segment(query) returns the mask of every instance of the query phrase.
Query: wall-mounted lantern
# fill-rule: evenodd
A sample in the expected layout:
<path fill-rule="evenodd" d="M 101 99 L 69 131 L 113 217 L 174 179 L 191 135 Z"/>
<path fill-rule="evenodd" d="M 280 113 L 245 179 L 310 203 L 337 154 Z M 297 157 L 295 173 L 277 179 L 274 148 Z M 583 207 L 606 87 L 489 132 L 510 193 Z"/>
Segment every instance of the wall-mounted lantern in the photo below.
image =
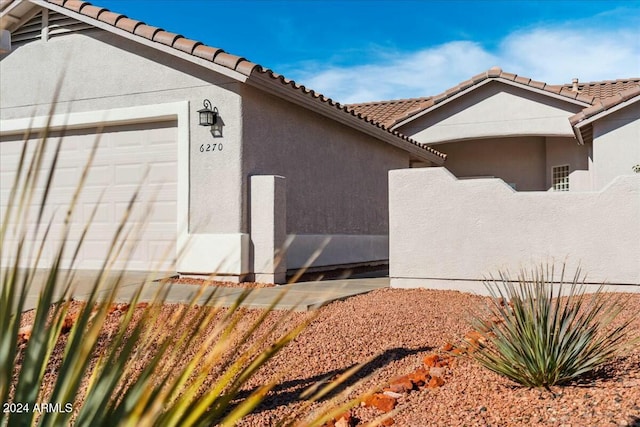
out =
<path fill-rule="evenodd" d="M 222 123 L 219 117 L 217 107 L 212 107 L 211 101 L 206 98 L 203 102 L 203 109 L 198 110 L 199 118 L 199 125 L 204 126 L 211 126 L 211 133 L 213 137 L 222 137 Z"/>

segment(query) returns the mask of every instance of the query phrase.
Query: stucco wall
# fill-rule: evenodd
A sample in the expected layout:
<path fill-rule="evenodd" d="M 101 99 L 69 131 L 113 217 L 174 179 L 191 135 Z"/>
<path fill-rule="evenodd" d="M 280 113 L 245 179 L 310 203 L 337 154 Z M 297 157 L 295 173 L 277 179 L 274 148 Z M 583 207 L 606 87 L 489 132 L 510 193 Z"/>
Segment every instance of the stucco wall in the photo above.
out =
<path fill-rule="evenodd" d="M 573 136 L 568 117 L 584 108 L 566 101 L 498 82 L 489 82 L 471 92 L 451 101 L 424 115 L 398 128 L 399 131 L 423 143 L 434 143 L 475 138 L 511 136 Z"/>
<path fill-rule="evenodd" d="M 298 236 L 292 243 L 288 264 L 289 269 L 299 267 L 315 249 L 323 246 L 325 236 L 331 239 L 314 265 L 328 265 L 387 259 L 388 209 L 387 174 L 389 170 L 409 167 L 409 154 L 384 142 L 363 134 L 308 110 L 247 86 L 243 91 L 244 149 L 244 176 L 261 175 L 279 175 L 286 178 L 286 211 L 287 233 Z"/>
<path fill-rule="evenodd" d="M 516 272 L 520 267 L 552 261 L 559 263 L 566 261 L 570 272 L 578 263 L 588 275 L 588 281 L 595 283 L 607 282 L 628 285 L 627 290 L 640 292 L 640 176 L 621 176 L 600 192 L 515 192 L 500 179 L 458 180 L 443 168 L 390 171 L 390 274 L 392 287 L 435 287 L 483 292 L 482 279 L 504 267 Z"/>
<path fill-rule="evenodd" d="M 593 123 L 594 179 L 596 188 L 602 188 L 612 181 L 617 175 L 633 174 L 632 166 L 640 164 L 640 101 L 619 111 L 612 113 Z"/>
<path fill-rule="evenodd" d="M 440 145 L 442 151 L 446 152 L 448 156 L 445 167 L 458 177 L 472 177 L 487 176 L 498 177 L 511 184 L 515 184 L 518 191 L 533 191 L 546 189 L 545 174 L 546 150 L 544 137 L 522 137 L 518 138 L 496 138 L 454 142 Z"/>
<path fill-rule="evenodd" d="M 240 184 L 241 124 L 238 82 L 206 69 L 112 34 L 97 30 L 89 32 L 55 37 L 46 42 L 36 41 L 19 46 L 0 61 L 0 91 L 2 95 L 0 114 L 2 120 L 48 114 L 57 83 L 62 82 L 58 103 L 57 112 L 103 111 L 115 108 L 157 104 L 188 100 L 190 104 L 189 132 L 191 137 L 191 207 L 190 230 L 194 232 L 221 233 L 239 232 L 242 227 L 240 212 L 242 202 L 238 197 Z M 213 142 L 208 128 L 198 126 L 196 110 L 202 108 L 203 98 L 209 98 L 218 108 L 225 123 L 224 137 L 225 149 L 221 156 L 205 156 L 198 151 L 200 144 Z M 216 201 L 225 200 L 225 209 L 215 209 L 215 218 L 211 214 Z"/>
<path fill-rule="evenodd" d="M 553 166 L 569 165 L 570 174 L 569 179 L 569 191 L 588 191 L 592 189 L 590 165 L 590 160 L 592 157 L 592 144 L 580 145 L 575 138 L 546 137 L 546 174 L 545 189 L 550 189 L 553 187 L 552 176 Z"/>
<path fill-rule="evenodd" d="M 391 169 L 405 168 L 409 166 L 409 154 L 384 142 L 380 141 L 325 118 L 311 111 L 250 88 L 244 91 L 244 169 L 245 175 L 281 175 L 287 178 L 287 232 L 309 234 L 325 233 L 334 234 L 386 234 L 388 226 L 387 199 L 387 172 Z"/>
<path fill-rule="evenodd" d="M 571 191 L 585 191 L 591 189 L 589 170 L 590 146 L 579 145 L 574 138 L 560 137 L 530 137 L 490 138 L 451 142 L 437 146 L 449 156 L 444 166 L 458 178 L 475 177 L 498 177 L 510 184 L 515 184 L 516 191 L 545 191 L 552 187 L 551 175 L 553 166 L 569 164 L 571 173 Z"/>

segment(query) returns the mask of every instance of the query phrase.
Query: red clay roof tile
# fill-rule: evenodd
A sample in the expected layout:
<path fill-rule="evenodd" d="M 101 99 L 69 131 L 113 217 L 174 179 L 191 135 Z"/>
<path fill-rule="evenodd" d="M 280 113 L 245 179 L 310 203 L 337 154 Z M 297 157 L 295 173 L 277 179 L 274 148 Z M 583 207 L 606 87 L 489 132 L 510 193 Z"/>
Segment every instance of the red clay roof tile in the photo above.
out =
<path fill-rule="evenodd" d="M 235 70 L 236 66 L 242 61 L 246 61 L 244 58 L 234 55 L 226 53 L 220 53 L 214 58 L 214 62 L 218 64 Z"/>
<path fill-rule="evenodd" d="M 162 30 L 155 33 L 152 40 L 163 44 L 169 46 L 173 46 L 173 44 L 178 38 L 182 38 L 182 36 L 178 34 Z"/>
<path fill-rule="evenodd" d="M 579 93 L 576 99 L 586 103 L 593 104 L 597 98 L 587 95 Z"/>
<path fill-rule="evenodd" d="M 530 84 L 531 80 L 531 79 L 527 77 L 517 76 L 516 77 L 514 81 L 521 84 L 528 85 Z"/>
<path fill-rule="evenodd" d="M 640 83 L 640 78 L 631 78 L 612 80 L 578 83 L 578 92 L 584 95 L 592 96 L 596 98 L 606 98 L 629 89 L 631 89 Z M 571 86 L 570 83 L 564 86 Z"/>
<path fill-rule="evenodd" d="M 249 76 L 257 66 L 258 67 L 260 66 L 252 62 L 246 61 L 244 61 L 242 62 L 236 66 L 236 71 L 245 75 L 245 76 Z"/>
<path fill-rule="evenodd" d="M 402 99 L 398 100 L 373 102 L 367 103 L 347 105 L 347 108 L 354 111 L 357 115 L 381 124 L 387 128 L 394 123 L 396 117 L 404 115 L 413 110 L 420 110 L 426 106 L 431 100 L 427 97 L 422 98 Z"/>
<path fill-rule="evenodd" d="M 619 95 L 621 94 L 616 94 L 616 95 L 606 98 L 605 98 L 601 100 L 603 108 L 607 110 L 623 101 L 623 98 Z"/>
<path fill-rule="evenodd" d="M 86 4 L 82 9 L 82 13 L 87 16 L 97 19 L 101 12 L 106 11 L 106 9 L 88 4 Z"/>
<path fill-rule="evenodd" d="M 604 99 L 597 99 L 593 105 L 570 117 L 569 121 L 574 128 L 574 132 L 578 138 L 583 143 L 589 142 L 593 140 L 593 124 L 588 122 L 582 126 L 576 127 L 580 123 L 601 113 L 606 114 L 606 111 L 623 103 L 636 98 L 640 99 L 640 83 L 634 86 L 629 87 L 615 95 Z"/>
<path fill-rule="evenodd" d="M 500 77 L 502 70 L 498 67 L 492 67 L 486 72 L 486 76 L 490 78 L 493 77 Z"/>
<path fill-rule="evenodd" d="M 87 2 L 80 0 L 67 0 L 64 5 L 66 8 L 79 12 L 80 12 L 81 8 L 87 4 Z"/>
<path fill-rule="evenodd" d="M 148 25 L 144 24 L 136 27 L 134 34 L 148 39 L 153 41 L 153 38 L 157 32 L 163 31 L 161 28 L 155 27 Z"/>
<path fill-rule="evenodd" d="M 192 54 L 194 50 L 197 46 L 202 45 L 202 43 L 194 40 L 188 39 L 183 37 L 178 39 L 174 42 L 173 47 L 180 50 L 190 54 Z"/>
<path fill-rule="evenodd" d="M 578 95 L 578 92 L 572 90 L 566 87 L 561 87 L 560 91 L 559 93 L 564 96 L 574 99 L 576 99 Z"/>
<path fill-rule="evenodd" d="M 143 22 L 124 17 L 119 19 L 116 24 L 117 27 L 133 34 L 137 26 L 145 24 Z"/>
<path fill-rule="evenodd" d="M 213 60 L 217 54 L 224 52 L 222 49 L 212 47 L 204 45 L 199 45 L 193 50 L 193 55 L 213 62 Z"/>
<path fill-rule="evenodd" d="M 538 81 L 533 80 L 529 80 L 531 81 L 527 85 L 538 89 L 544 89 L 546 85 L 546 83 Z"/>
<path fill-rule="evenodd" d="M 124 15 L 111 12 L 111 11 L 106 10 L 101 13 L 100 14 L 98 18 L 99 20 L 108 24 L 115 26 L 118 20 L 122 18 L 126 18 L 126 16 Z"/>
<path fill-rule="evenodd" d="M 500 77 L 508 80 L 515 81 L 517 75 L 512 73 L 502 72 L 500 75 Z"/>

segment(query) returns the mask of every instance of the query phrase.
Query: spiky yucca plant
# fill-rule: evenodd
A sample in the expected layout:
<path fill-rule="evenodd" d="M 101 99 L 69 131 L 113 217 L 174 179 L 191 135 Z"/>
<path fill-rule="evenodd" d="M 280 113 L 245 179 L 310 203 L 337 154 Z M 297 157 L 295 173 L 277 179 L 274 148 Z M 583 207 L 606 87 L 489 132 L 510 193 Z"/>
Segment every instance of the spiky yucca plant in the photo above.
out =
<path fill-rule="evenodd" d="M 623 309 L 623 303 L 619 295 L 604 292 L 602 285 L 589 294 L 579 268 L 570 281 L 565 281 L 565 266 L 561 272 L 559 282 L 553 284 L 554 266 L 541 266 L 528 271 L 522 270 L 514 281 L 507 272 L 500 272 L 498 277 L 484 282 L 492 297 L 483 314 L 477 313 L 472 317 L 472 325 L 486 340 L 484 344 L 477 346 L 471 354 L 474 359 L 487 368 L 525 386 L 546 388 L 570 382 L 596 368 L 606 362 L 627 344 L 629 320 L 613 322 Z"/>
<path fill-rule="evenodd" d="M 72 422 L 77 426 L 184 426 L 233 425 L 256 407 L 266 394 L 275 385 L 275 381 L 264 384 L 242 399 L 238 398 L 240 391 L 258 370 L 303 330 L 313 317 L 276 333 L 290 317 L 287 313 L 263 334 L 257 332 L 271 310 L 267 310 L 249 327 L 238 328 L 244 312 L 239 308 L 249 292 L 242 293 L 232 307 L 225 309 L 207 307 L 215 292 L 204 302 L 200 300 L 202 292 L 196 294 L 189 304 L 173 312 L 161 328 L 149 328 L 158 321 L 169 284 L 152 284 L 158 288 L 154 298 L 145 308 L 138 305 L 143 287 L 132 296 L 104 350 L 97 355 L 98 343 L 104 338 L 103 326 L 117 295 L 124 272 L 114 270 L 114 264 L 133 250 L 126 245 L 128 238 L 140 230 L 137 226 L 127 227 L 137 196 L 132 194 L 128 209 L 117 230 L 102 268 L 92 285 L 91 294 L 73 318 L 73 327 L 66 324 L 72 304 L 73 267 L 91 223 L 86 224 L 79 242 L 72 249 L 71 270 L 62 270 L 63 253 L 69 244 L 70 220 L 83 187 L 99 142 L 98 136 L 68 208 L 60 241 L 40 291 L 29 340 L 19 344 L 21 316 L 46 243 L 52 238 L 49 234 L 53 219 L 44 217 L 45 207 L 48 203 L 62 139 L 52 148 L 46 128 L 35 145 L 28 142 L 33 135 L 27 134 L 7 209 L 3 211 L 0 233 L 0 258 L 11 265 L 0 268 L 0 400 L 8 406 L 0 414 L 0 426 L 63 426 Z M 320 425 L 334 412 L 356 404 L 355 400 L 340 408 L 329 408 L 305 426 Z M 55 347 L 65 342 L 63 335 L 67 338 L 61 360 L 52 360 Z M 328 388 L 309 398 L 309 402 L 318 400 L 328 392 Z M 184 361 L 185 349 L 197 349 L 191 359 Z M 211 371 L 220 372 L 213 384 L 206 382 Z M 47 150 L 53 150 L 52 164 L 45 164 Z M 26 258 L 31 268 L 20 268 Z M 54 365 L 55 372 L 44 375 Z M 37 242 L 41 229 L 44 237 Z M 297 421 L 295 417 L 284 425 Z"/>

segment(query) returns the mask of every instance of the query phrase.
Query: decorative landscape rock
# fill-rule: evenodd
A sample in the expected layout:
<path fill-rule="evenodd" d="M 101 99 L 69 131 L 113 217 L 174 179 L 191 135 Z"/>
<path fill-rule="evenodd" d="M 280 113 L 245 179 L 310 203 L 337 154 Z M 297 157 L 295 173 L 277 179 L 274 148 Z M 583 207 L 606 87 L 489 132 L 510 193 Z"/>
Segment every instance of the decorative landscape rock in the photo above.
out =
<path fill-rule="evenodd" d="M 371 406 L 376 408 L 385 413 L 392 411 L 395 407 L 397 403 L 397 399 L 391 397 L 381 393 L 375 393 L 364 400 L 365 406 Z"/>

